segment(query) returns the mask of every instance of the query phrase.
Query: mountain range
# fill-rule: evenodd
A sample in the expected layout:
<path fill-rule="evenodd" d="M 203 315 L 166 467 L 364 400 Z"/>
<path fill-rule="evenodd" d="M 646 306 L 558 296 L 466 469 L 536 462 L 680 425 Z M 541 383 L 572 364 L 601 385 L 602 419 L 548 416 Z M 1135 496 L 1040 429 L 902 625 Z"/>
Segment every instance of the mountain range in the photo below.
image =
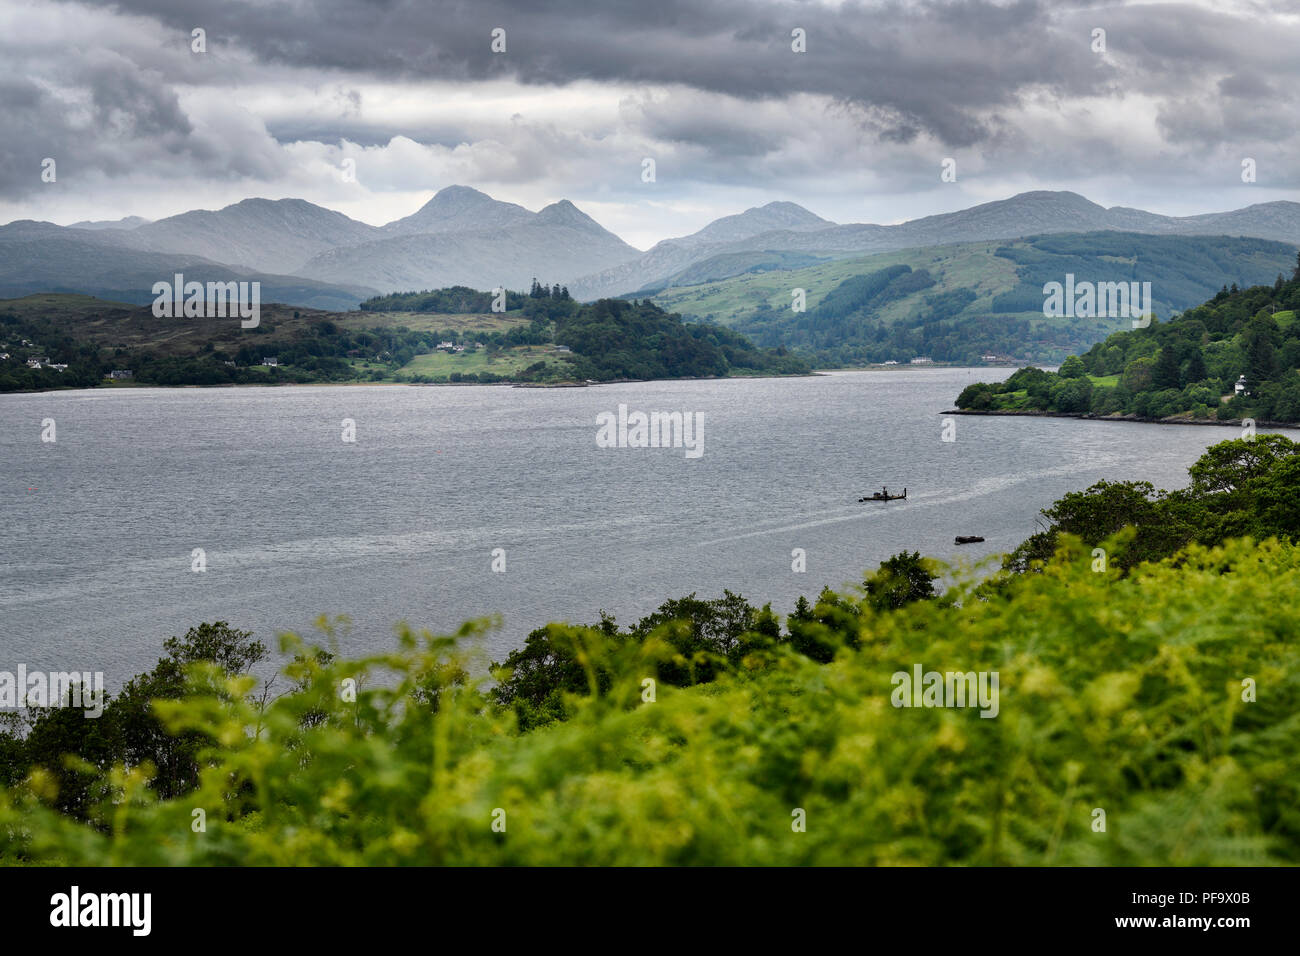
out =
<path fill-rule="evenodd" d="M 1174 218 L 1128 207 L 1104 207 L 1072 192 L 1037 191 L 894 225 L 833 223 L 792 202 L 773 202 L 716 220 L 693 234 L 661 241 L 645 252 L 638 251 L 564 199 L 535 212 L 464 186 L 446 186 L 415 213 L 382 226 L 372 226 L 303 200 L 250 198 L 216 211 L 195 210 L 151 222 L 136 217 L 63 226 L 23 219 L 0 227 L 0 298 L 45 291 L 80 292 L 132 302 L 150 302 L 152 284 L 179 271 L 196 280 L 257 279 L 263 282 L 263 300 L 330 309 L 349 309 L 369 295 L 459 285 L 527 289 L 533 277 L 564 284 L 579 299 L 643 293 L 722 279 L 748 272 L 805 268 L 812 263 L 908 249 L 1051 234 L 1114 231 L 1155 235 L 1221 235 L 1260 238 L 1300 244 L 1300 202 L 1276 201 L 1225 212 Z"/>

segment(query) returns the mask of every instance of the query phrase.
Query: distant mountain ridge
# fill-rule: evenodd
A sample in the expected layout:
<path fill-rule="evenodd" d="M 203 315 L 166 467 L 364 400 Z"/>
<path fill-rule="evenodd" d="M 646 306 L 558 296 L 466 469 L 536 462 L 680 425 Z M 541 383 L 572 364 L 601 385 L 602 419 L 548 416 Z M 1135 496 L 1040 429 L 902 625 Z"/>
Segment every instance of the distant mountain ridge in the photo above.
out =
<path fill-rule="evenodd" d="M 314 256 L 328 249 L 367 242 L 380 234 L 378 229 L 301 199 L 270 200 L 253 197 L 217 211 L 195 210 L 113 234 L 126 246 L 155 252 L 196 254 L 218 262 L 271 273 L 293 273 Z"/>
<path fill-rule="evenodd" d="M 975 241 L 1018 239 L 1036 235 L 1106 231 L 1123 231 L 1162 235 L 1222 235 L 1269 239 L 1300 245 L 1300 203 L 1283 201 L 1255 205 L 1239 210 L 1188 217 L 1170 217 L 1122 207 L 1107 209 L 1073 192 L 1034 191 L 952 212 L 925 217 L 890 226 L 868 224 L 828 225 L 824 228 L 761 232 L 731 241 L 686 245 L 680 240 L 663 240 L 635 262 L 579 278 L 569 288 L 579 299 L 665 289 L 674 285 L 674 276 L 705 260 L 739 254 L 778 251 L 838 258 Z M 697 272 L 692 273 L 693 281 L 709 281 Z"/>
<path fill-rule="evenodd" d="M 638 251 L 565 199 L 534 212 L 460 184 L 444 187 L 413 214 L 376 227 L 301 199 L 247 199 L 219 210 L 193 210 L 150 223 L 131 216 L 117 221 L 85 221 L 66 227 L 24 220 L 0 227 L 0 284 L 11 296 L 54 288 L 101 294 L 133 289 L 165 261 L 209 263 L 207 267 L 307 280 L 297 293 L 341 308 L 362 292 L 399 292 L 448 286 L 527 288 L 533 277 L 564 284 L 580 299 L 645 293 L 757 271 L 797 269 L 815 261 L 974 241 L 1020 239 L 1029 236 L 1114 230 L 1155 235 L 1227 235 L 1300 243 L 1300 203 L 1283 201 L 1188 217 L 1170 217 L 1127 207 L 1105 208 L 1073 192 L 1036 191 L 893 225 L 833 223 L 790 201 L 776 201 L 719 219 L 690 235 L 664 240 L 645 252 Z"/>

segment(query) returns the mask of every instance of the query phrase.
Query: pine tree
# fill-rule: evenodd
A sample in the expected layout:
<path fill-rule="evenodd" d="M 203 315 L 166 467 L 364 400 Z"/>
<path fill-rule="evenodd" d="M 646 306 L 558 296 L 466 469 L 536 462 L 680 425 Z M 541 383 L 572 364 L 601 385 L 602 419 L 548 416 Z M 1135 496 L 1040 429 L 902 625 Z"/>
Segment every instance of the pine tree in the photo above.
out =
<path fill-rule="evenodd" d="M 1275 348 L 1271 339 L 1267 332 L 1260 328 L 1253 328 L 1246 333 L 1247 373 L 1248 383 L 1252 391 L 1263 382 L 1272 378 L 1276 371 L 1276 359 Z"/>
<path fill-rule="evenodd" d="M 1152 374 L 1151 386 L 1153 390 L 1174 389 L 1180 388 L 1180 364 L 1176 350 L 1170 344 L 1160 350 Z"/>

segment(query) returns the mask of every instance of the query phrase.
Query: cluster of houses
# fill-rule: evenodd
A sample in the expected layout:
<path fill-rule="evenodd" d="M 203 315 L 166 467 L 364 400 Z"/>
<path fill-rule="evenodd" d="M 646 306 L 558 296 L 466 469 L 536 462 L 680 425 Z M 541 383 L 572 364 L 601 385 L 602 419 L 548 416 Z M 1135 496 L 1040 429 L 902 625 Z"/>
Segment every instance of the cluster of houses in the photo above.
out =
<path fill-rule="evenodd" d="M 55 370 L 60 372 L 65 371 L 69 366 L 65 363 L 53 363 L 48 356 L 27 358 L 25 362 L 27 368 L 35 370 L 46 368 Z M 0 360 L 6 361 L 11 359 L 11 354 L 7 351 L 0 351 Z M 32 347 L 33 343 L 24 339 L 21 344 L 26 347 Z"/>
<path fill-rule="evenodd" d="M 467 348 L 465 345 L 459 345 L 449 341 L 444 341 L 437 344 L 436 349 L 450 352 L 454 354 L 466 352 Z M 468 348 L 471 350 L 483 349 L 483 343 L 479 342 L 474 342 Z"/>
<path fill-rule="evenodd" d="M 62 372 L 68 368 L 67 363 L 52 363 L 48 357 L 30 358 L 26 361 L 27 368 L 39 370 L 43 368 L 47 368 Z"/>

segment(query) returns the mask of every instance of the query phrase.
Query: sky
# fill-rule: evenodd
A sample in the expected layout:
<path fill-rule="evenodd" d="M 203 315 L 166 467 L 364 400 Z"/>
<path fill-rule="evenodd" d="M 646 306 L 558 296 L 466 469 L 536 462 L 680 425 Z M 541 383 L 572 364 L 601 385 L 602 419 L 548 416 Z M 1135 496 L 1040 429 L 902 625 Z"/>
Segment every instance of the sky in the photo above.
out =
<path fill-rule="evenodd" d="M 834 2 L 818 0 L 548 0 L 221 0 L 118 0 L 114 2 L 0 1 L 0 221 L 159 218 L 195 208 L 215 209 L 251 196 L 305 199 L 375 225 L 408 215 L 444 186 L 461 183 L 534 210 L 566 198 L 638 248 L 695 231 L 716 218 L 779 199 L 796 202 L 832 221 L 894 223 L 1038 189 L 1070 189 L 1104 205 L 1134 206 L 1173 216 L 1219 211 L 1300 195 L 1300 0 L 1212 0 L 1182 3 L 952 2 Z M 1245 161 L 1253 160 L 1254 182 L 1242 181 Z M 956 180 L 942 179 L 946 159 Z"/>

